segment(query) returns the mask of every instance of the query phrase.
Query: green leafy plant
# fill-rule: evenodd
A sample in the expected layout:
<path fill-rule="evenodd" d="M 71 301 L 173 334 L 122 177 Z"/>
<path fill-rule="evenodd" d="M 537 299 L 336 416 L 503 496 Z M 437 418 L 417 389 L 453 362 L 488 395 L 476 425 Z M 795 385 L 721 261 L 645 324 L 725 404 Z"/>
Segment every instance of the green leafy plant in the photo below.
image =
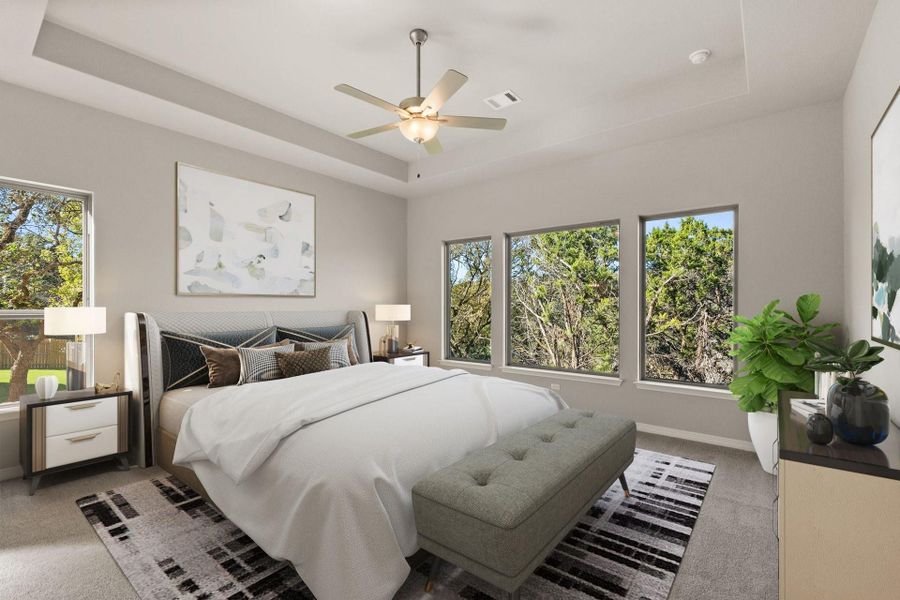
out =
<path fill-rule="evenodd" d="M 862 374 L 884 360 L 880 355 L 884 348 L 870 345 L 865 339 L 854 342 L 844 349 L 834 347 L 827 344 L 813 343 L 819 355 L 809 361 L 806 367 L 814 371 L 836 371 L 844 374 L 837 379 L 843 385 L 859 383 Z"/>
<path fill-rule="evenodd" d="M 773 413 L 777 406 L 779 390 L 801 391 L 810 393 L 814 392 L 814 374 L 806 366 L 821 349 L 832 343 L 833 337 L 829 332 L 839 325 L 835 323 L 816 325 L 812 322 L 818 316 L 821 298 L 818 294 L 807 294 L 798 298 L 796 305 L 797 317 L 777 308 L 779 300 L 771 301 L 758 315 L 749 318 L 740 316 L 734 317 L 739 326 L 734 329 L 729 339 L 732 348 L 731 355 L 739 360 L 738 375 L 729 386 L 730 391 L 739 398 L 739 409 L 748 412 L 765 411 Z"/>

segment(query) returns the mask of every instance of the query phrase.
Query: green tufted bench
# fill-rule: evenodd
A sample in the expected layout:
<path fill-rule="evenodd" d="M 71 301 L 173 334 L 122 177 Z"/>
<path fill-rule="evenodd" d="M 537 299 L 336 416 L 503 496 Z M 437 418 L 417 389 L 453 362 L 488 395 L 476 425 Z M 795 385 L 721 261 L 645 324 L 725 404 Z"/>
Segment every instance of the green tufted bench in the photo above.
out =
<path fill-rule="evenodd" d="M 583 411 L 563 410 L 551 417 L 519 432 L 504 437 L 490 447 L 474 452 L 462 460 L 429 476 L 415 485 L 411 493 L 420 547 L 436 556 L 426 590 L 430 592 L 442 558 L 507 591 L 509 599 L 518 600 L 518 588 L 618 477 L 627 496 L 628 490 L 623 471 L 632 463 L 635 447 L 636 427 L 632 420 Z"/>

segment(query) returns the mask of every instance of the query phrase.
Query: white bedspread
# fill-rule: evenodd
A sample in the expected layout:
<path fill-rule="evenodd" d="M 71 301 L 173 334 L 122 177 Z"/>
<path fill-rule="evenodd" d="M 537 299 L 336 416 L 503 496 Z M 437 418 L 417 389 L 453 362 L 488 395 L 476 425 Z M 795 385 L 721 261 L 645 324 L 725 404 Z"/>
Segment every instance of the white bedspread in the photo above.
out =
<path fill-rule="evenodd" d="M 225 389 L 195 404 L 185 416 L 175 453 L 176 463 L 191 467 L 221 510 L 273 557 L 290 560 L 319 600 L 390 599 L 410 572 L 404 557 L 418 550 L 410 489 L 420 479 L 507 434 L 546 418 L 566 405 L 549 390 L 513 381 L 430 368 L 392 366 L 385 363 L 372 363 L 300 377 Z"/>

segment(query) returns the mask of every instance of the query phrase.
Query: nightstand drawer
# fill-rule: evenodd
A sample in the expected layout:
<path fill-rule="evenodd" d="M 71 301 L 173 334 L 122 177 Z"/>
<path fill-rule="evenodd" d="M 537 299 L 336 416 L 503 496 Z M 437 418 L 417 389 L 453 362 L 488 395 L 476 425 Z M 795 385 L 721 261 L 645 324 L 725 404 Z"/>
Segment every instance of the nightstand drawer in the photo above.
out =
<path fill-rule="evenodd" d="M 419 354 L 417 355 L 403 356 L 399 356 L 392 359 L 392 363 L 395 365 L 404 366 L 425 366 L 424 354 Z"/>
<path fill-rule="evenodd" d="M 49 437 L 96 428 L 108 426 L 113 426 L 117 425 L 118 401 L 117 397 L 115 397 L 52 405 L 46 407 L 46 436 Z"/>
<path fill-rule="evenodd" d="M 99 457 L 116 454 L 118 450 L 118 434 L 116 425 L 73 432 L 46 438 L 46 463 L 45 468 L 49 469 L 63 465 Z"/>

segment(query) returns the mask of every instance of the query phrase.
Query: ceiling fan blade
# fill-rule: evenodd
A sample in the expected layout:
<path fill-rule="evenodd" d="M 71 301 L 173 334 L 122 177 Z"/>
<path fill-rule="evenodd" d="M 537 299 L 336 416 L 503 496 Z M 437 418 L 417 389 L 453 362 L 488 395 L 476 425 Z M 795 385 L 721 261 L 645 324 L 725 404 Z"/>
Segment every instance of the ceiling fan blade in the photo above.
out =
<path fill-rule="evenodd" d="M 438 112 L 443 105 L 452 96 L 465 84 L 468 79 L 465 75 L 450 68 L 437 83 L 422 103 L 423 115 L 427 116 Z"/>
<path fill-rule="evenodd" d="M 399 121 L 372 128 L 351 133 L 347 135 L 348 138 L 357 139 L 388 131 L 397 127 L 400 122 Z"/>
<path fill-rule="evenodd" d="M 460 116 L 442 115 L 438 120 L 443 125 L 451 127 L 472 128 L 478 129 L 499 130 L 503 130 L 507 122 L 506 119 L 498 118 L 491 118 L 467 116 Z"/>
<path fill-rule="evenodd" d="M 442 146 L 437 137 L 436 136 L 424 143 L 424 147 L 429 155 L 434 155 L 439 154 L 443 151 Z"/>
<path fill-rule="evenodd" d="M 346 84 L 339 84 L 333 89 L 389 111 L 406 118 L 411 116 L 405 109 L 353 87 Z"/>

